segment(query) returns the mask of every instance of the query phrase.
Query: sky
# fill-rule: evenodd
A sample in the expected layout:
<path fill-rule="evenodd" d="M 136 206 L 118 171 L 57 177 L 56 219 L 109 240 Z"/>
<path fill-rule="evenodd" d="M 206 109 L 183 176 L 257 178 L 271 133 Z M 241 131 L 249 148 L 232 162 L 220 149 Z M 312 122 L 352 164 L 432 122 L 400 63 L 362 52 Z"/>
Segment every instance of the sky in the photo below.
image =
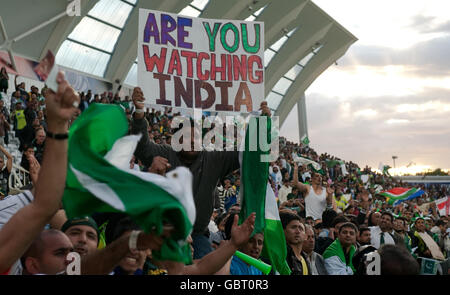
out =
<path fill-rule="evenodd" d="M 312 0 L 316 4 L 358 38 L 336 65 L 332 65 L 317 78 L 305 93 L 310 144 L 319 154 L 327 152 L 344 160 L 356 162 L 360 167 L 378 168 L 380 163 L 393 166 L 392 156 L 397 156 L 395 163 L 398 169 L 390 172 L 409 172 L 440 168 L 450 169 L 450 1 L 446 0 L 338 0 Z M 281 135 L 298 142 L 297 110 L 295 106 L 281 128 Z"/>

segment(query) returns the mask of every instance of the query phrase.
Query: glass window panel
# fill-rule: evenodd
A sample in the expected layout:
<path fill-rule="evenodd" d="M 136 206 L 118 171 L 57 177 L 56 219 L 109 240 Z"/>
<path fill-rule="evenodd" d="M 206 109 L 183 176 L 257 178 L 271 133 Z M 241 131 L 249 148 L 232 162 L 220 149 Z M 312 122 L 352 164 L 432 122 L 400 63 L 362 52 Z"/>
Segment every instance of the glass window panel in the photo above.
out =
<path fill-rule="evenodd" d="M 282 37 L 276 42 L 271 46 L 269 47 L 272 49 L 276 51 L 278 51 L 288 39 L 288 37 L 284 36 Z"/>
<path fill-rule="evenodd" d="M 295 28 L 288 33 L 287 34 L 288 37 L 291 37 L 294 32 L 299 28 L 297 27 Z"/>
<path fill-rule="evenodd" d="M 292 83 L 293 82 L 289 80 L 283 77 L 282 77 L 275 85 L 272 90 L 280 93 L 284 95 L 287 91 Z"/>
<path fill-rule="evenodd" d="M 136 4 L 137 2 L 137 0 L 122 0 L 125 1 L 131 4 Z"/>
<path fill-rule="evenodd" d="M 182 15 L 194 17 L 198 17 L 201 13 L 201 12 L 194 8 L 190 6 L 188 6 L 179 12 L 180 15 Z"/>
<path fill-rule="evenodd" d="M 264 56 L 264 64 L 266 68 L 267 66 L 276 53 L 276 52 L 273 51 L 269 49 L 267 49 L 266 51 L 265 49 Z"/>
<path fill-rule="evenodd" d="M 138 64 L 134 63 L 129 72 L 125 80 L 125 83 L 130 85 L 133 86 L 137 86 L 137 65 Z"/>
<path fill-rule="evenodd" d="M 299 64 L 303 66 L 304 66 L 313 58 L 315 54 L 312 52 L 309 53 L 309 54 L 305 56 L 302 60 L 300 60 Z"/>
<path fill-rule="evenodd" d="M 191 2 L 191 6 L 192 5 L 197 8 L 201 10 L 203 10 L 209 1 L 210 0 L 194 0 Z"/>
<path fill-rule="evenodd" d="M 75 40 L 108 52 L 112 52 L 121 31 L 117 29 L 107 25 L 88 17 L 84 17 L 69 36 L 68 38 Z"/>
<path fill-rule="evenodd" d="M 270 92 L 266 98 L 267 103 L 270 109 L 276 110 L 281 102 L 281 101 L 283 98 L 284 97 L 280 95 L 273 92 Z"/>
<path fill-rule="evenodd" d="M 295 80 L 297 76 L 302 70 L 303 69 L 302 67 L 298 65 L 294 65 L 285 75 L 287 77 L 293 80 Z"/>
<path fill-rule="evenodd" d="M 118 0 L 100 0 L 87 14 L 104 21 L 118 27 L 123 28 L 124 25 L 129 15 L 133 8 L 134 7 L 122 1 Z"/>
<path fill-rule="evenodd" d="M 56 56 L 56 63 L 63 66 L 94 75 L 103 77 L 106 68 L 110 58 L 110 55 L 88 47 L 66 40 L 61 46 Z"/>

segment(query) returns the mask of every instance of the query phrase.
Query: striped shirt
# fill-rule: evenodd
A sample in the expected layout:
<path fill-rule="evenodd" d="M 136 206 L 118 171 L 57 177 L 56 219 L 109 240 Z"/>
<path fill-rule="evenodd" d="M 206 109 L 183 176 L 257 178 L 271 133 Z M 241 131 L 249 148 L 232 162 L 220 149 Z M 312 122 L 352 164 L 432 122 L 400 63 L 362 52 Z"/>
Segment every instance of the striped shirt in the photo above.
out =
<path fill-rule="evenodd" d="M 23 192 L 15 195 L 10 195 L 6 197 L 0 201 L 0 229 L 9 221 L 11 217 L 15 214 L 22 208 L 29 204 L 33 201 L 34 197 L 30 191 L 28 190 Z M 22 271 L 22 267 L 19 259 L 15 263 L 6 274 L 19 275 Z"/>
<path fill-rule="evenodd" d="M 32 194 L 29 190 L 23 192 L 16 195 L 10 195 L 6 197 L 0 201 L 0 229 L 9 221 L 11 217 L 21 209 L 32 202 L 34 198 Z"/>

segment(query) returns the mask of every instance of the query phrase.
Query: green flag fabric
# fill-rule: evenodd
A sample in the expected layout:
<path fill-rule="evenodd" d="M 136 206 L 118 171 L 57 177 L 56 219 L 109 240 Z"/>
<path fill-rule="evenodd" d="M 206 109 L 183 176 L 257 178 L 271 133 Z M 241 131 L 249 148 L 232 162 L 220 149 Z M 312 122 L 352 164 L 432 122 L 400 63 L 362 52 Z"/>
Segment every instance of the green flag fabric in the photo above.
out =
<path fill-rule="evenodd" d="M 309 145 L 310 142 L 308 137 L 305 133 L 301 139 L 301 142 L 305 145 Z"/>
<path fill-rule="evenodd" d="M 266 225 L 264 231 L 264 244 L 262 252 L 262 256 L 268 258 L 275 270 L 279 272 L 282 275 L 290 275 L 291 271 L 286 261 L 287 251 L 286 242 L 283 227 L 280 220 L 278 208 L 275 195 L 269 183 L 268 182 L 266 190 L 265 215 L 265 221 Z"/>
<path fill-rule="evenodd" d="M 266 129 L 261 124 L 261 117 L 251 117 L 248 124 L 245 136 L 245 148 L 243 152 L 240 152 L 241 176 L 241 190 L 240 188 L 241 209 L 238 222 L 242 223 L 252 212 L 256 212 L 255 228 L 253 233 L 263 233 L 265 225 L 265 211 L 266 185 L 269 175 L 269 162 L 261 162 L 261 155 L 270 155 L 270 148 L 267 146 L 262 149 L 260 144 L 261 129 L 265 130 L 267 138 L 266 144 L 270 145 L 271 118 L 267 117 Z M 262 127 L 260 130 L 260 124 Z"/>
<path fill-rule="evenodd" d="M 127 214 L 147 233 L 154 232 L 158 235 L 162 234 L 164 225 L 169 224 L 173 225 L 175 229 L 169 238 L 164 238 L 164 242 L 160 251 L 153 251 L 154 259 L 178 261 L 190 264 L 191 260 L 190 250 L 185 238 L 191 233 L 195 217 L 195 207 L 192 195 L 192 174 L 186 167 L 179 167 L 171 171 L 164 176 L 129 169 L 129 163 L 141 135 L 126 136 L 128 129 L 128 124 L 126 116 L 122 108 L 118 105 L 92 104 L 80 116 L 69 129 L 68 168 L 63 202 L 68 218 L 77 216 L 90 215 L 95 212 L 122 212 Z"/>

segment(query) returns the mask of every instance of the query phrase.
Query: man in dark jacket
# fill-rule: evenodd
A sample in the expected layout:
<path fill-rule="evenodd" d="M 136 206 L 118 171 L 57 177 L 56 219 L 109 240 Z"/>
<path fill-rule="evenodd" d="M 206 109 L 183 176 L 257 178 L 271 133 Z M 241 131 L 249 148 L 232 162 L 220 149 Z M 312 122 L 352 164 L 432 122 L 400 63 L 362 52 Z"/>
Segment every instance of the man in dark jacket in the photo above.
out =
<path fill-rule="evenodd" d="M 194 132 L 191 128 L 191 151 L 182 150 L 177 153 L 171 146 L 163 144 L 156 144 L 150 141 L 148 135 L 148 123 L 144 118 L 144 103 L 145 99 L 142 91 L 139 87 L 135 87 L 132 96 L 136 111 L 133 116 L 132 129 L 133 134 L 142 134 L 142 137 L 136 149 L 135 155 L 145 166 L 149 167 L 152 163 L 154 157 L 158 156 L 163 158 L 161 165 L 168 171 L 180 166 L 188 167 L 194 176 L 193 183 L 194 200 L 197 212 L 192 235 L 194 251 L 194 259 L 199 259 L 213 250 L 208 238 L 209 232 L 207 228 L 213 211 L 214 203 L 214 191 L 219 181 L 232 172 L 240 167 L 239 162 L 239 151 L 194 151 Z M 261 104 L 262 114 L 270 116 L 270 110 L 265 103 Z"/>

